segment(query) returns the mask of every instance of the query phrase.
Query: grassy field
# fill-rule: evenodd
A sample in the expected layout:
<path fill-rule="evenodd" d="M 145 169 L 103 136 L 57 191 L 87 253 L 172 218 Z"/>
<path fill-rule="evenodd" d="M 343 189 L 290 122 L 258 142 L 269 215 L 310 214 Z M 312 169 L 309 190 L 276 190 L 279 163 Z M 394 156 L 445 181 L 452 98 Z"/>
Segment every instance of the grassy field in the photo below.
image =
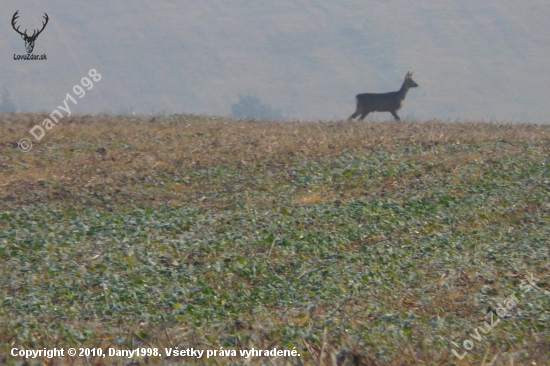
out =
<path fill-rule="evenodd" d="M 136 357 L 134 365 L 179 362 L 203 364 L 330 365 L 490 365 L 542 365 L 550 355 L 549 261 L 550 213 L 550 127 L 535 125 L 504 125 L 483 123 L 401 122 L 281 122 L 247 121 L 184 115 L 146 117 L 77 116 L 56 126 L 28 154 L 17 150 L 17 141 L 47 116 L 34 114 L 0 115 L 0 363 L 17 364 L 24 359 L 9 356 L 13 346 L 26 349 L 98 347 L 124 349 L 155 347 L 163 357 Z M 297 349 L 297 357 L 167 357 L 165 348 L 208 350 Z M 36 358 L 46 364 L 124 364 L 123 357 L 91 357 Z M 495 311 L 492 330 L 483 333 L 484 325 L 487 310 Z M 526 292 L 524 277 L 533 275 L 539 288 Z M 498 305 L 515 293 L 518 302 L 509 304 L 507 315 Z M 461 361 L 452 351 L 462 355 L 471 344 L 472 348 Z"/>

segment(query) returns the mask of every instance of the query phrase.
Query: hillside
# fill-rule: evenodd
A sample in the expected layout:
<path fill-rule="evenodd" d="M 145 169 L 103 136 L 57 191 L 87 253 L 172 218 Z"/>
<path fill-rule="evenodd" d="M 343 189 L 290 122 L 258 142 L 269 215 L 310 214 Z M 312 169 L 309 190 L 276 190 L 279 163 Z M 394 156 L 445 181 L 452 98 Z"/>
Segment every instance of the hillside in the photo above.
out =
<path fill-rule="evenodd" d="M 166 355 L 165 349 L 235 350 L 268 349 L 297 350 L 293 363 L 308 365 L 489 364 L 543 364 L 549 358 L 548 295 L 550 273 L 548 245 L 550 230 L 550 130 L 547 126 L 476 123 L 445 123 L 435 120 L 412 123 L 302 122 L 267 122 L 186 115 L 117 117 L 83 115 L 66 120 L 26 154 L 16 149 L 16 141 L 47 116 L 38 114 L 0 115 L 0 302 L 0 363 L 22 361 L 8 355 L 13 346 L 29 349 L 83 347 L 130 349 L 155 347 L 162 351 L 161 357 L 133 357 L 144 365 L 177 362 L 213 364 L 245 364 L 244 357 L 181 358 Z M 281 365 L 291 358 L 254 357 L 248 362 Z M 124 360 L 119 357 L 89 357 L 86 362 L 111 365 Z M 493 329 L 483 333 L 485 316 L 493 312 Z M 525 276 L 537 279 L 537 287 L 525 292 Z M 84 358 L 60 358 L 59 362 L 83 362 Z M 499 308 L 515 294 L 518 301 Z M 460 362 L 452 351 L 465 357 Z"/>
<path fill-rule="evenodd" d="M 76 113 L 118 112 L 229 115 L 240 94 L 252 93 L 265 103 L 281 110 L 286 117 L 293 119 L 346 119 L 353 111 L 355 94 L 362 92 L 383 92 L 397 90 L 408 70 L 415 71 L 415 79 L 422 87 L 410 93 L 402 113 L 404 117 L 423 120 L 427 118 L 548 123 L 550 106 L 547 101 L 550 78 L 547 69 L 550 59 L 550 34 L 546 24 L 550 14 L 550 4 L 538 1 L 464 1 L 452 4 L 440 0 L 422 4 L 404 0 L 365 3 L 358 0 L 341 3 L 330 1 L 284 1 L 261 3 L 242 0 L 216 1 L 116 1 L 70 4 L 60 1 L 3 1 L 6 16 L 0 31 L 0 51 L 5 61 L 0 71 L 1 88 L 6 87 L 19 111 L 53 111 L 91 67 L 106 76 L 77 106 Z M 9 20 L 16 10 L 21 11 L 20 23 L 27 27 L 39 26 L 44 11 L 50 15 L 50 22 L 36 42 L 35 54 L 47 53 L 48 61 L 13 61 L 13 53 L 24 53 L 23 40 L 12 30 Z M 370 118 L 390 119 L 390 115 L 381 114 Z"/>

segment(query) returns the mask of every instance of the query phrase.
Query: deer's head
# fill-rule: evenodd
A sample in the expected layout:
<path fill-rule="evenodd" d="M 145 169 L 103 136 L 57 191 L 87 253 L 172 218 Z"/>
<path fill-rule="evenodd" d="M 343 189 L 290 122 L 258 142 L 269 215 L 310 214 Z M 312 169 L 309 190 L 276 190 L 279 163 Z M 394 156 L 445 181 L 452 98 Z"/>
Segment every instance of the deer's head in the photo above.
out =
<path fill-rule="evenodd" d="M 412 78 L 412 76 L 413 72 L 407 72 L 404 83 L 404 85 L 408 88 L 414 87 L 418 87 L 419 86 Z"/>
<path fill-rule="evenodd" d="M 32 35 L 30 37 L 27 33 L 27 30 L 24 32 L 19 31 L 19 25 L 16 29 L 16 20 L 19 16 L 17 10 L 12 19 L 12 26 L 15 31 L 20 34 L 22 38 L 25 42 L 25 47 L 28 54 L 32 53 L 34 48 L 35 42 L 39 34 L 43 31 L 47 24 L 49 19 L 48 15 L 45 12 L 45 22 L 43 22 L 43 27 L 39 30 L 34 30 Z"/>

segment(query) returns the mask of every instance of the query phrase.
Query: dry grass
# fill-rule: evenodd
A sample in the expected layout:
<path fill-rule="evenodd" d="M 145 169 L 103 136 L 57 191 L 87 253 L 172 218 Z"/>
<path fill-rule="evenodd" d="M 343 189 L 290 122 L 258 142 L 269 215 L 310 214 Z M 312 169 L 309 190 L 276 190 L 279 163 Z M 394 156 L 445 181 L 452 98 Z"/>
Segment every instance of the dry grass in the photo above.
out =
<path fill-rule="evenodd" d="M 109 203 L 122 203 L 130 199 L 137 204 L 155 205 L 161 203 L 175 206 L 207 197 L 209 192 L 223 188 L 214 184 L 190 187 L 185 181 L 151 189 L 146 184 L 148 177 L 170 177 L 220 165 L 264 168 L 272 172 L 277 179 L 289 178 L 285 169 L 292 159 L 325 159 L 339 156 L 355 149 L 370 151 L 388 151 L 409 145 L 417 145 L 425 149 L 439 145 L 481 143 L 485 141 L 499 141 L 509 144 L 514 151 L 514 141 L 548 140 L 550 127 L 539 125 L 504 125 L 481 123 L 443 123 L 439 121 L 378 123 L 372 122 L 282 122 L 239 120 L 184 115 L 163 117 L 99 116 L 79 116 L 63 120 L 26 154 L 17 150 L 17 143 L 23 136 L 35 141 L 28 132 L 31 127 L 41 123 L 48 115 L 26 114 L 5 114 L 0 117 L 0 197 L 15 204 L 24 204 L 72 199 L 91 204 L 102 204 L 100 197 L 109 197 Z M 442 158 L 438 152 L 422 156 L 428 162 L 433 162 L 448 173 L 458 166 L 488 155 L 465 153 Z M 295 203 L 317 202 L 321 199 L 304 191 Z M 337 192 L 326 192 L 331 196 L 338 196 L 344 193 L 354 196 L 352 187 L 343 187 Z M 254 180 L 229 182 L 228 189 L 237 184 L 254 185 Z M 393 182 L 389 180 L 381 186 L 372 189 L 391 189 Z M 405 181 L 411 177 L 400 177 Z"/>

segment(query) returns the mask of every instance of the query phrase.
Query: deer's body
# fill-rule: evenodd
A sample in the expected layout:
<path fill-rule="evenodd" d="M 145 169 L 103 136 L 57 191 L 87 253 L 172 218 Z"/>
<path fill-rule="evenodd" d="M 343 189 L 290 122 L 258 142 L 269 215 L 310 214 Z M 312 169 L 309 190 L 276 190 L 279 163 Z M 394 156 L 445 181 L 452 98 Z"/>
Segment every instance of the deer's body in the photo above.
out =
<path fill-rule="evenodd" d="M 390 112 L 398 122 L 400 118 L 396 111 L 401 109 L 404 103 L 404 100 L 409 89 L 413 87 L 418 87 L 418 84 L 412 80 L 412 72 L 408 72 L 405 78 L 403 85 L 399 91 L 384 93 L 368 93 L 358 94 L 356 97 L 356 111 L 351 115 L 349 119 L 353 119 L 360 115 L 359 120 L 363 120 L 370 112 Z"/>

